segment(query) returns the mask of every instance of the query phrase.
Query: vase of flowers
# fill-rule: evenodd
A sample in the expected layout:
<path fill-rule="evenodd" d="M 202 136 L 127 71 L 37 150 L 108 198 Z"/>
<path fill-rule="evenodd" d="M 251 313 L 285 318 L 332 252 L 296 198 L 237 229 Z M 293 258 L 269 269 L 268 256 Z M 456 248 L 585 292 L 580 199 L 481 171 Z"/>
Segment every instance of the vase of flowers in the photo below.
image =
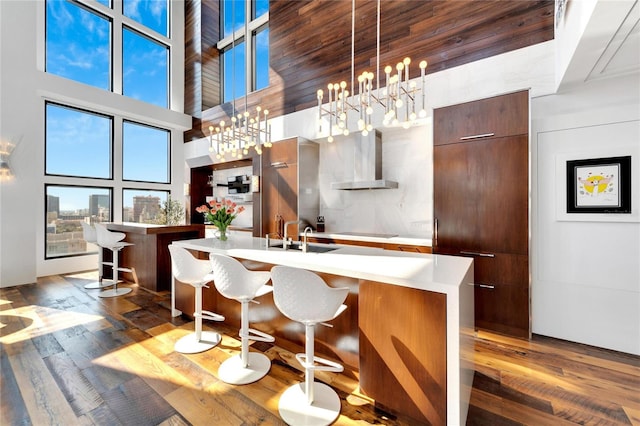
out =
<path fill-rule="evenodd" d="M 208 203 L 196 208 L 196 212 L 203 214 L 205 221 L 211 223 L 216 226 L 219 232 L 218 238 L 222 241 L 226 241 L 227 237 L 226 232 L 227 228 L 240 212 L 244 211 L 244 206 L 239 206 L 233 201 L 224 198 L 220 201 L 211 200 Z"/>

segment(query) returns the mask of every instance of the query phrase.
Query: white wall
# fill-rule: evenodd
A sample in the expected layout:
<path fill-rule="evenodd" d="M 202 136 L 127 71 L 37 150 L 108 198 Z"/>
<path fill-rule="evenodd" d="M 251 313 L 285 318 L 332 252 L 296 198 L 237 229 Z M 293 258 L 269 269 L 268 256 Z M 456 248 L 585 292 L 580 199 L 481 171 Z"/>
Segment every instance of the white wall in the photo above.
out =
<path fill-rule="evenodd" d="M 640 352 L 640 79 L 632 76 L 585 84 L 581 90 L 535 99 L 533 103 L 532 140 L 533 209 L 532 220 L 532 306 L 533 332 L 540 334 L 636 354 Z M 602 158 L 632 154 L 632 214 L 579 214 L 567 215 L 564 202 L 566 178 L 563 174 L 568 159 Z"/>
<path fill-rule="evenodd" d="M 183 9 L 180 2 L 176 2 L 177 24 L 172 26 L 177 36 L 171 60 L 171 75 L 178 83 L 173 90 L 172 110 L 161 108 L 113 93 L 100 90 L 43 72 L 44 32 L 44 1 L 0 1 L 0 139 L 19 142 L 10 160 L 16 175 L 12 181 L 0 183 L 0 287 L 4 287 L 35 282 L 38 276 L 97 268 L 97 256 L 80 256 L 44 261 L 45 232 L 44 183 L 57 183 L 122 187 L 122 182 L 115 179 L 111 182 L 89 179 L 70 180 L 44 176 L 44 106 L 46 100 L 52 100 L 105 113 L 123 117 L 172 130 L 173 146 L 171 156 L 174 161 L 171 188 L 174 198 L 182 197 L 184 177 L 183 160 L 183 131 L 191 127 L 191 117 L 182 114 L 184 85 L 183 68 L 184 47 L 183 38 Z M 120 212 L 114 211 L 114 220 L 118 220 Z M 127 183 L 127 187 L 136 188 L 136 183 Z M 121 197 L 120 191 L 116 190 L 113 197 Z M 118 176 L 117 163 L 114 175 Z M 153 185 L 144 185 L 153 189 Z"/>

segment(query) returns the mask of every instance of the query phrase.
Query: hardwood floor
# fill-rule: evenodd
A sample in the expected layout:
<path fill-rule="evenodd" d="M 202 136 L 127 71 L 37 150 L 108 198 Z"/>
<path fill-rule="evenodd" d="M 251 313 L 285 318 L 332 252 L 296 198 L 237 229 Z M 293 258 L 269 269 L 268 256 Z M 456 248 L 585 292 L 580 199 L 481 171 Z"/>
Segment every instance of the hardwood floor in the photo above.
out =
<path fill-rule="evenodd" d="M 123 297 L 104 299 L 97 297 L 97 290 L 83 290 L 83 284 L 96 279 L 95 271 L 82 274 L 44 277 L 36 284 L 0 289 L 0 425 L 50 424 L 79 425 L 231 425 L 282 424 L 277 411 L 278 398 L 285 388 L 304 378 L 292 354 L 270 344 L 254 344 L 251 348 L 265 352 L 272 360 L 271 372 L 257 383 L 243 386 L 230 386 L 216 380 L 216 371 L 221 362 L 238 350 L 237 330 L 226 329 L 223 324 L 206 322 L 205 328 L 213 327 L 224 334 L 222 345 L 201 354 L 183 355 L 173 351 L 173 342 L 193 329 L 193 323 L 185 318 L 171 318 L 168 309 L 169 299 L 166 293 L 155 294 L 131 285 L 133 292 Z M 528 341 L 480 332 L 475 340 L 475 353 L 466 355 L 475 363 L 475 376 L 467 425 L 640 425 L 640 357 L 538 336 Z M 371 401 L 357 392 L 357 382 L 345 375 L 318 374 L 319 378 L 333 386 L 341 397 L 342 411 L 336 425 L 363 424 L 414 425 L 410 418 L 395 417 L 375 408 Z"/>

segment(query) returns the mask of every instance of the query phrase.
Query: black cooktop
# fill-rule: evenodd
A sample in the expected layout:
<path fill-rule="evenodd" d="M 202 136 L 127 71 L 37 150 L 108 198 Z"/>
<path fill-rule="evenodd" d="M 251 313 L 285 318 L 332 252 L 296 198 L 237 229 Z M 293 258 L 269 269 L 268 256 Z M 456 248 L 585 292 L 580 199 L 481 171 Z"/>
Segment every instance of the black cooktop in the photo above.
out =
<path fill-rule="evenodd" d="M 337 232 L 336 234 L 346 235 L 359 236 L 370 237 L 385 238 L 389 238 L 399 236 L 396 234 L 391 234 L 375 233 L 353 232 Z"/>

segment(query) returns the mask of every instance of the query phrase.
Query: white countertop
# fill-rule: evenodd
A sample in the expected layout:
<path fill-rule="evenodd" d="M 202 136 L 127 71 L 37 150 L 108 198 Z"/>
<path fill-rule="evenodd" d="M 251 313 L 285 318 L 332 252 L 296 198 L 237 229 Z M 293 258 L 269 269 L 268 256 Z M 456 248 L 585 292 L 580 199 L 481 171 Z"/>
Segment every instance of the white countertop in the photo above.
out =
<path fill-rule="evenodd" d="M 338 247 L 331 252 L 317 253 L 313 252 L 303 253 L 297 250 L 284 250 L 280 248 L 266 248 L 266 240 L 236 233 L 226 241 L 210 238 L 175 241 L 174 244 L 193 250 L 226 254 L 233 257 L 273 264 L 291 266 L 321 272 L 380 282 L 448 294 L 456 294 L 460 285 L 464 284 L 464 278 L 472 263 L 472 258 L 442 255 L 401 252 L 368 247 L 321 244 L 314 243 L 310 245 Z M 270 240 L 271 245 L 278 244 L 281 240 Z"/>
<path fill-rule="evenodd" d="M 313 232 L 306 234 L 309 236 L 320 238 L 338 239 L 350 241 L 361 241 L 385 243 L 398 244 L 402 244 L 431 247 L 432 245 L 432 240 L 428 238 L 421 238 L 401 236 L 393 236 L 385 237 L 377 236 L 367 233 L 358 234 L 356 233 L 348 233 L 348 234 L 336 232 L 335 233 L 329 232 Z"/>

